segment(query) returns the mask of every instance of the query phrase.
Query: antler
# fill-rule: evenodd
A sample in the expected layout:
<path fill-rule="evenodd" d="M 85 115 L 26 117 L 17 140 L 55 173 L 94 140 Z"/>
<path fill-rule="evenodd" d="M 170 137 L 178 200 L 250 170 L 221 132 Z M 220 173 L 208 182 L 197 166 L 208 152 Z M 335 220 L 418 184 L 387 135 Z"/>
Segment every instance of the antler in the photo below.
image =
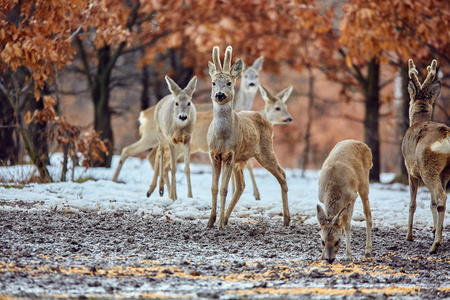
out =
<path fill-rule="evenodd" d="M 418 72 L 416 69 L 416 65 L 415 67 L 414 63 L 412 59 L 409 59 L 409 77 L 414 83 L 417 89 L 420 89 L 421 87 L 421 85 L 418 78 Z"/>
<path fill-rule="evenodd" d="M 219 51 L 219 47 L 217 46 L 216 45 L 213 49 L 212 56 L 215 67 L 216 68 L 216 72 L 221 72 L 222 70 L 222 68 L 220 60 Z"/>
<path fill-rule="evenodd" d="M 231 72 L 231 65 L 232 47 L 230 46 L 229 45 L 226 49 L 224 63 L 224 67 L 223 71 L 229 73 Z"/>
<path fill-rule="evenodd" d="M 436 70 L 437 62 L 434 58 L 430 66 L 427 67 L 427 69 L 428 73 L 426 78 L 422 85 L 422 88 L 428 87 L 433 81 L 436 75 Z"/>

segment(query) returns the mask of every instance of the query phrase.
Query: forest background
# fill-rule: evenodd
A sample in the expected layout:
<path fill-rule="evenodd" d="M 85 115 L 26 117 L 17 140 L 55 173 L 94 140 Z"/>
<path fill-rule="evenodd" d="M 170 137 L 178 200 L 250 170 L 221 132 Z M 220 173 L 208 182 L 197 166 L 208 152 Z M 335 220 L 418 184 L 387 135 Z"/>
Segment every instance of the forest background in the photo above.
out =
<path fill-rule="evenodd" d="M 138 139 L 138 112 L 153 105 L 169 92 L 163 76 L 169 75 L 182 87 L 195 75 L 201 80 L 194 95 L 194 103 L 210 102 L 210 79 L 206 69 L 213 46 L 233 46 L 234 57 L 240 57 L 250 66 L 258 56 L 265 56 L 260 82 L 275 94 L 291 84 L 295 88 L 287 104 L 294 121 L 289 125 L 276 125 L 274 131 L 274 147 L 282 166 L 289 168 L 319 168 L 333 146 L 340 140 L 351 138 L 366 142 L 374 153 L 374 166 L 369 177 L 377 182 L 381 172 L 395 172 L 403 182 L 406 178 L 400 147 L 403 135 L 409 125 L 408 114 L 409 95 L 406 88 L 408 81 L 407 62 L 411 57 L 423 75 L 432 59 L 438 59 L 438 77 L 442 84 L 441 96 L 436 103 L 433 120 L 450 124 L 450 71 L 450 2 L 434 0 L 403 1 L 399 0 L 297 1 L 244 0 L 240 1 L 197 0 L 139 1 L 132 0 L 50 1 L 0 0 L 0 165 L 10 165 L 24 162 L 26 156 L 37 166 L 40 181 L 52 181 L 46 168 L 49 152 L 62 151 L 69 157 L 81 152 L 84 166 L 111 166 L 111 156 Z M 252 109 L 260 109 L 264 103 L 258 93 Z M 197 154 L 193 161 L 208 162 L 208 156 Z"/>

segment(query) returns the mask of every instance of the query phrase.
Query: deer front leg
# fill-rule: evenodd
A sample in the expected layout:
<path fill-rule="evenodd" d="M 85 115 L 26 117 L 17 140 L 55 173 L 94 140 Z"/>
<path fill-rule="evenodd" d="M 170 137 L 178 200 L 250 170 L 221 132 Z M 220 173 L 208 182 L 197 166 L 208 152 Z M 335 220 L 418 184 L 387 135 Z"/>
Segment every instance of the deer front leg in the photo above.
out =
<path fill-rule="evenodd" d="M 417 192 L 419 180 L 409 175 L 409 179 L 410 197 L 409 213 L 408 226 L 406 240 L 411 241 L 413 241 L 413 236 L 412 231 L 414 214 L 417 206 L 416 201 Z"/>
<path fill-rule="evenodd" d="M 372 226 L 372 219 L 370 205 L 368 195 L 368 186 L 367 188 L 367 192 L 366 193 L 366 188 L 364 192 L 359 192 L 362 201 L 366 222 L 366 243 L 365 256 L 368 257 L 372 256 L 372 240 L 371 236 Z"/>
<path fill-rule="evenodd" d="M 184 153 L 185 171 L 187 181 L 188 193 L 188 197 L 191 198 L 193 197 L 191 184 L 190 173 L 190 142 L 187 142 L 185 145 Z"/>
<path fill-rule="evenodd" d="M 212 228 L 214 225 L 216 219 L 217 209 L 217 200 L 218 192 L 219 180 L 221 169 L 221 161 L 219 157 L 212 153 L 210 153 L 210 157 L 212 165 L 212 185 L 211 189 L 212 197 L 212 201 L 211 212 L 209 220 L 207 226 L 208 228 Z"/>
<path fill-rule="evenodd" d="M 246 162 L 246 166 L 248 169 L 252 183 L 253 187 L 254 194 L 255 200 L 260 200 L 260 195 L 256 182 L 253 171 L 253 166 L 250 160 Z"/>
<path fill-rule="evenodd" d="M 222 154 L 223 163 L 222 182 L 220 191 L 221 203 L 219 221 L 219 229 L 221 229 L 226 225 L 225 222 L 225 212 L 226 198 L 228 190 L 228 186 L 231 176 L 234 165 L 234 153 L 229 152 L 231 153 L 226 154 Z"/>
<path fill-rule="evenodd" d="M 347 220 L 344 226 L 344 230 L 346 241 L 346 259 L 347 261 L 351 261 L 352 260 L 351 245 L 351 221 L 353 213 L 353 209 L 354 203 L 351 205 L 349 205 L 347 210 L 348 216 Z"/>
<path fill-rule="evenodd" d="M 176 155 L 175 151 L 174 146 L 170 141 L 169 143 L 170 154 L 171 164 L 171 180 L 170 195 L 169 195 L 172 200 L 177 200 L 176 185 L 176 174 L 177 170 L 176 159 Z"/>
<path fill-rule="evenodd" d="M 159 193 L 161 197 L 164 195 L 164 180 L 165 168 L 164 159 L 165 153 L 164 155 L 165 148 L 164 144 L 161 143 L 159 147 L 160 153 L 160 161 L 159 168 L 160 166 L 159 181 Z M 169 192 L 170 195 L 170 188 L 168 188 Z"/>

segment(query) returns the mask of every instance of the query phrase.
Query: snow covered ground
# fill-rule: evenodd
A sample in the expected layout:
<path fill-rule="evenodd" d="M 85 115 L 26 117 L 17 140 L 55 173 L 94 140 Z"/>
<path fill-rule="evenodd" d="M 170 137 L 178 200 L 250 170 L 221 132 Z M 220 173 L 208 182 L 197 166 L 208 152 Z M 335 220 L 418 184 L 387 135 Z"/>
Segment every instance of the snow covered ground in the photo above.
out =
<path fill-rule="evenodd" d="M 177 186 L 178 200 L 174 202 L 168 198 L 166 192 L 164 197 L 159 197 L 157 190 L 147 199 L 146 194 L 154 172 L 147 161 L 136 158 L 129 158 L 125 163 L 118 179 L 124 183 L 111 182 L 119 157 L 115 155 L 111 169 L 99 168 L 85 169 L 81 167 L 76 168 L 75 179 L 80 178 L 92 177 L 97 180 L 89 180 L 83 183 L 67 182 L 58 182 L 47 184 L 31 184 L 19 189 L 0 184 L 0 200 L 9 202 L 20 201 L 35 203 L 30 210 L 62 210 L 66 212 L 93 211 L 103 214 L 120 210 L 135 213 L 145 218 L 156 218 L 178 220 L 200 220 L 206 224 L 210 213 L 211 203 L 211 165 L 191 164 L 191 174 L 194 198 L 187 198 L 187 187 L 182 163 L 178 165 Z M 261 196 L 261 201 L 255 201 L 248 171 L 244 171 L 247 185 L 243 194 L 232 214 L 229 222 L 264 222 L 270 219 L 282 220 L 280 214 L 282 210 L 281 196 L 279 184 L 269 172 L 260 168 L 255 168 L 254 172 Z M 409 193 L 408 185 L 377 183 L 370 185 L 370 200 L 374 226 L 389 226 L 406 231 L 408 217 Z M 289 191 L 288 195 L 292 222 L 303 222 L 316 225 L 316 206 L 319 202 L 318 197 L 318 180 L 320 171 L 306 171 L 306 178 L 301 178 L 299 169 L 286 169 Z M 425 230 L 432 226 L 432 216 L 429 208 L 430 194 L 425 187 L 420 187 L 418 195 L 414 226 L 416 230 Z M 19 180 L 35 171 L 32 165 L 0 167 L 0 179 Z M 352 226 L 365 226 L 361 201 L 358 198 L 355 207 Z M 59 178 L 61 170 L 61 154 L 52 155 L 50 171 L 55 178 Z M 18 206 L 2 205 L 0 210 L 25 210 Z M 392 178 L 393 174 L 383 174 L 382 181 L 387 182 Z M 447 216 L 444 226 L 449 222 Z M 450 211 L 449 205 L 446 212 Z"/>

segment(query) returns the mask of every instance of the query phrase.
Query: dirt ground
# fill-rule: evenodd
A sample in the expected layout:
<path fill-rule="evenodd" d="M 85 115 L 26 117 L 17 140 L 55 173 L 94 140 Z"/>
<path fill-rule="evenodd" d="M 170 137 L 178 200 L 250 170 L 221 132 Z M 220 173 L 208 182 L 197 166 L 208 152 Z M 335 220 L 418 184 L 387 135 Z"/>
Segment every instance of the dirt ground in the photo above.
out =
<path fill-rule="evenodd" d="M 396 229 L 380 227 L 373 230 L 373 250 L 375 257 L 363 258 L 365 243 L 365 229 L 361 227 L 352 227 L 352 247 L 354 262 L 344 262 L 344 244 L 340 250 L 337 261 L 332 265 L 320 261 L 320 244 L 317 226 L 295 223 L 285 228 L 280 221 L 258 224 L 231 224 L 224 230 L 212 229 L 208 230 L 203 222 L 176 222 L 169 220 L 144 219 L 133 213 L 125 212 L 103 215 L 94 212 L 73 214 L 52 211 L 22 212 L 1 210 L 0 215 L 0 298 L 58 298 L 65 297 L 82 299 L 95 298 L 198 298 L 211 299 L 284 298 L 357 299 L 412 298 L 433 299 L 450 297 L 450 249 L 449 228 L 445 229 L 443 244 L 437 255 L 428 256 L 427 252 L 432 241 L 432 231 L 415 231 L 415 242 L 405 241 L 405 233 Z"/>

